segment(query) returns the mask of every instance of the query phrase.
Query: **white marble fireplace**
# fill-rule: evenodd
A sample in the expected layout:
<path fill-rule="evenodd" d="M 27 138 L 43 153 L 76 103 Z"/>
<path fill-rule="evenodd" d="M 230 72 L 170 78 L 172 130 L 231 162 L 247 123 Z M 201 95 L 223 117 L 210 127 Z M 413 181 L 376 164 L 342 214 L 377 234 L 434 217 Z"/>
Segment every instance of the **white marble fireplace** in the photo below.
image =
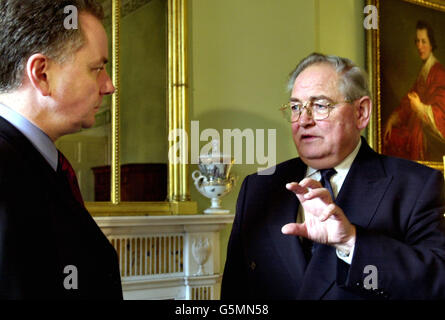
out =
<path fill-rule="evenodd" d="M 234 215 L 202 215 L 136 216 L 123 216 L 93 217 L 118 252 L 124 299 L 136 300 L 155 299 L 171 299 L 204 300 L 219 299 L 220 284 L 222 275 L 222 267 L 220 261 L 220 238 L 219 231 L 227 225 L 233 222 Z"/>

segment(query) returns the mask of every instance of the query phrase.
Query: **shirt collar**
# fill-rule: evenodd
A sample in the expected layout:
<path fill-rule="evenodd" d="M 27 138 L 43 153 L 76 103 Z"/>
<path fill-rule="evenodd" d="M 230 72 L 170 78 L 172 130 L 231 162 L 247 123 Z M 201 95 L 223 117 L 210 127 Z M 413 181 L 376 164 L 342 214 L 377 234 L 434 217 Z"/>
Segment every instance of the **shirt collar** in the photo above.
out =
<path fill-rule="evenodd" d="M 341 163 L 334 167 L 334 169 L 338 172 L 336 173 L 345 177 L 350 168 L 352 164 L 352 163 L 357 155 L 362 143 L 360 138 L 359 141 L 356 147 L 355 148 Z M 306 177 L 312 176 L 313 175 L 320 170 L 316 169 L 315 169 L 309 166 L 308 167 L 306 173 Z"/>
<path fill-rule="evenodd" d="M 38 127 L 26 118 L 14 110 L 0 103 L 0 116 L 9 122 L 21 132 L 43 156 L 54 170 L 57 171 L 58 156 L 58 152 L 56 147 L 49 137 Z"/>
<path fill-rule="evenodd" d="M 433 54 L 434 53 L 431 53 L 428 59 L 427 59 L 422 67 L 420 74 L 423 78 L 423 79 L 425 82 L 427 78 L 431 68 L 437 61 L 437 60 Z"/>
<path fill-rule="evenodd" d="M 354 160 L 358 153 L 361 146 L 361 139 L 359 139 L 359 142 L 353 151 L 338 165 L 333 168 L 340 174 L 347 173 L 349 170 Z M 345 174 L 344 174 L 345 176 L 347 175 Z"/>

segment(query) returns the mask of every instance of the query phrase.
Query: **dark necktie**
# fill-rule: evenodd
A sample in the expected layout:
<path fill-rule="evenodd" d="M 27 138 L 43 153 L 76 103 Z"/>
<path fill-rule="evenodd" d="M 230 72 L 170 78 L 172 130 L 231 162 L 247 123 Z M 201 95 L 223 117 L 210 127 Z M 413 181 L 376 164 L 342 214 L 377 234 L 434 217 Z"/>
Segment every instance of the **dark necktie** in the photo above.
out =
<path fill-rule="evenodd" d="M 333 191 L 330 181 L 330 178 L 337 173 L 335 169 L 331 168 L 327 169 L 321 169 L 320 171 L 321 175 L 321 179 L 320 182 L 324 188 L 325 188 L 330 192 L 332 200 L 335 201 L 335 197 Z"/>
<path fill-rule="evenodd" d="M 324 188 L 326 188 L 330 193 L 333 201 L 335 201 L 335 199 L 331 183 L 330 184 L 330 179 L 335 173 L 336 175 L 336 170 L 332 168 L 328 168 L 330 169 L 322 169 L 320 170 L 321 178 L 320 182 Z M 306 238 L 302 238 L 302 245 L 304 254 L 307 261 L 309 263 L 313 254 L 314 254 L 317 248 L 318 244 L 313 242 L 313 241 Z"/>
<path fill-rule="evenodd" d="M 82 197 L 75 172 L 71 165 L 67 159 L 62 153 L 63 152 L 58 151 L 58 160 L 57 173 L 63 177 L 68 183 L 70 187 L 72 193 L 74 197 L 81 205 L 82 206 L 84 206 L 84 202 Z"/>

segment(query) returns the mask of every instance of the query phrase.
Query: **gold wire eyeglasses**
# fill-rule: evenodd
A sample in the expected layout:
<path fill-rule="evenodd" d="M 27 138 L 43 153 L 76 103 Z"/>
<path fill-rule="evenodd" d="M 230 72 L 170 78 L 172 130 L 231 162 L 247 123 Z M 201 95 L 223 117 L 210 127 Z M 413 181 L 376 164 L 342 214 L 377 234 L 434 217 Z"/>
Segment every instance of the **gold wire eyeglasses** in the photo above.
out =
<path fill-rule="evenodd" d="M 292 101 L 282 106 L 280 109 L 285 119 L 292 123 L 297 122 L 299 119 L 305 108 L 309 117 L 311 117 L 315 120 L 324 120 L 328 118 L 332 109 L 333 109 L 338 105 L 342 103 L 349 103 L 349 101 L 332 102 L 327 99 L 317 99 L 313 100 L 304 102 L 296 101 Z"/>

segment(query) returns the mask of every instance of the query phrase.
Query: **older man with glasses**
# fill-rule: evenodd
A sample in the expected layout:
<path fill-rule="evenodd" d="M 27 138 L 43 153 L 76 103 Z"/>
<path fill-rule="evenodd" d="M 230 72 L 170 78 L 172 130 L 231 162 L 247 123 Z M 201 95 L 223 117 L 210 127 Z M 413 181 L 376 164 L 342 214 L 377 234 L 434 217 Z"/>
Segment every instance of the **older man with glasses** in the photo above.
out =
<path fill-rule="evenodd" d="M 314 53 L 302 60 L 291 74 L 289 84 L 291 95 L 290 102 L 281 109 L 286 119 L 291 123 L 293 138 L 300 157 L 278 164 L 273 175 L 253 174 L 244 180 L 237 202 L 237 211 L 229 243 L 221 294 L 223 299 L 434 299 L 445 297 L 445 244 L 444 221 L 445 202 L 442 173 L 411 161 L 379 155 L 370 148 L 360 133 L 369 123 L 372 105 L 365 73 L 348 59 Z"/>

